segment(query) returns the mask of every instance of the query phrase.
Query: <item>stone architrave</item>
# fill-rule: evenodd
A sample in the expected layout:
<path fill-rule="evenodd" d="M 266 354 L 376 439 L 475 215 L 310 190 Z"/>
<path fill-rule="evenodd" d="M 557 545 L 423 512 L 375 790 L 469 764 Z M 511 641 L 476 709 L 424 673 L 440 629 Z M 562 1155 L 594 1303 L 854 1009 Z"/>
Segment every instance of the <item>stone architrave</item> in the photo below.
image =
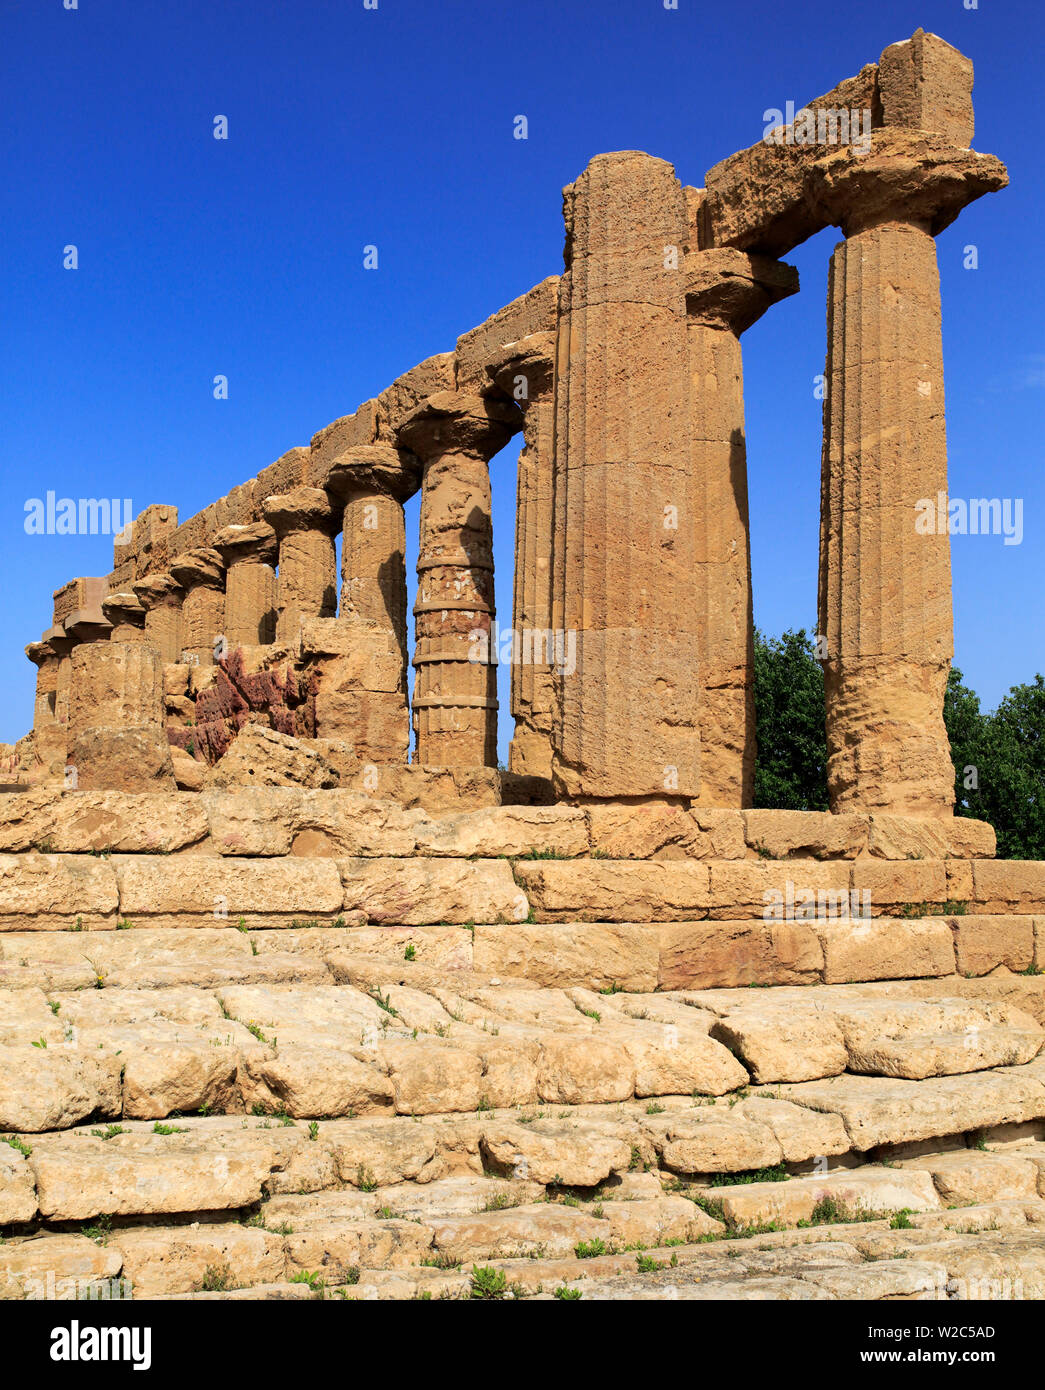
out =
<path fill-rule="evenodd" d="M 447 391 L 425 398 L 400 426 L 399 440 L 423 461 L 423 469 L 415 624 L 415 687 L 412 701 L 417 763 L 429 766 L 463 767 L 496 765 L 496 668 L 491 663 L 490 636 L 495 613 L 489 461 L 523 425 L 519 408 L 505 401 Z"/>

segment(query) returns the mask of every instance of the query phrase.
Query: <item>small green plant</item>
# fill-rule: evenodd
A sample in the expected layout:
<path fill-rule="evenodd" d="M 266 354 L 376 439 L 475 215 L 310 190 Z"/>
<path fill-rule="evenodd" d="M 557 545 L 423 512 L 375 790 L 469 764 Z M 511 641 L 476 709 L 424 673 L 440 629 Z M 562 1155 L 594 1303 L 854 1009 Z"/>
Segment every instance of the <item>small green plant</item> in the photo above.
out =
<path fill-rule="evenodd" d="M 357 1184 L 360 1190 L 367 1193 L 372 1192 L 377 1189 L 378 1183 L 373 1171 L 361 1163 L 357 1171 Z"/>
<path fill-rule="evenodd" d="M 706 1185 L 713 1187 L 721 1187 L 766 1182 L 781 1182 L 789 1180 L 791 1176 L 785 1165 L 781 1163 L 772 1167 L 733 1173 L 724 1173 L 712 1174 Z"/>
<path fill-rule="evenodd" d="M 116 924 L 116 930 L 130 930 L 134 924 L 129 919 L 119 919 Z"/>
<path fill-rule="evenodd" d="M 197 1286 L 197 1291 L 206 1292 L 224 1292 L 232 1289 L 232 1272 L 226 1263 L 221 1265 L 207 1265 L 203 1278 Z"/>
<path fill-rule="evenodd" d="M 48 1003 L 51 1011 L 53 1015 L 57 1016 L 61 1007 L 60 1001 L 53 1000 L 49 1000 Z"/>
<path fill-rule="evenodd" d="M 409 962 L 412 962 L 416 960 L 416 948 L 414 943 L 412 941 L 406 945 L 404 952 L 404 959 Z"/>
<path fill-rule="evenodd" d="M 308 1132 L 309 1141 L 315 1141 L 318 1139 L 319 1131 L 319 1126 L 318 1121 L 313 1120 L 309 1123 Z"/>
<path fill-rule="evenodd" d="M 110 1140 L 125 1132 L 121 1125 L 113 1123 L 107 1126 L 104 1130 L 98 1129 L 91 1129 L 92 1136 L 97 1137 L 103 1140 Z"/>
<path fill-rule="evenodd" d="M 651 1101 L 646 1108 L 646 1113 L 649 1115 L 653 1115 L 660 1114 L 665 1112 L 665 1107 L 654 1101 Z"/>
<path fill-rule="evenodd" d="M 913 1224 L 910 1220 L 911 1209 L 903 1208 L 894 1213 L 890 1220 L 890 1229 L 899 1230 L 913 1229 Z"/>
<path fill-rule="evenodd" d="M 46 1039 L 41 1037 L 39 1040 L 33 1040 L 31 1045 L 39 1049 L 46 1049 L 48 1045 Z"/>
<path fill-rule="evenodd" d="M 564 1284 L 557 1287 L 553 1290 L 553 1297 L 558 1300 L 565 1301 L 574 1301 L 582 1299 L 582 1293 L 580 1289 L 570 1287 Z"/>
<path fill-rule="evenodd" d="M 470 1299 L 497 1300 L 504 1298 L 507 1292 L 507 1277 L 504 1271 L 488 1267 L 480 1267 L 473 1265 L 471 1274 Z"/>
<path fill-rule="evenodd" d="M 14 1134 L 5 1134 L 0 1136 L 3 1141 L 23 1155 L 26 1159 L 32 1155 L 32 1147 L 18 1136 Z"/>
<path fill-rule="evenodd" d="M 598 993 L 608 996 L 623 992 L 622 987 L 618 982 L 614 981 L 609 986 L 598 989 Z"/>
<path fill-rule="evenodd" d="M 187 1128 L 167 1124 L 157 1121 L 154 1125 L 152 1132 L 159 1135 L 167 1136 L 175 1134 L 188 1132 Z"/>
<path fill-rule="evenodd" d="M 85 929 L 82 916 L 77 916 L 75 923 L 70 929 L 71 931 L 78 932 L 83 932 Z"/>
<path fill-rule="evenodd" d="M 601 1014 L 599 1011 L 592 1009 L 584 1009 L 580 1011 L 586 1016 L 592 1019 L 598 1023 L 601 1023 Z"/>
<path fill-rule="evenodd" d="M 299 1270 L 290 1276 L 288 1282 L 296 1284 L 304 1284 L 314 1291 L 325 1289 L 326 1284 L 322 1274 L 318 1271 Z"/>
<path fill-rule="evenodd" d="M 93 1224 L 81 1228 L 81 1235 L 99 1244 L 106 1244 L 112 1229 L 112 1220 L 110 1215 L 100 1215 Z"/>
<path fill-rule="evenodd" d="M 575 1246 L 574 1251 L 576 1258 L 581 1259 L 595 1258 L 607 1254 L 609 1249 L 601 1238 L 596 1238 L 590 1241 L 580 1242 Z"/>

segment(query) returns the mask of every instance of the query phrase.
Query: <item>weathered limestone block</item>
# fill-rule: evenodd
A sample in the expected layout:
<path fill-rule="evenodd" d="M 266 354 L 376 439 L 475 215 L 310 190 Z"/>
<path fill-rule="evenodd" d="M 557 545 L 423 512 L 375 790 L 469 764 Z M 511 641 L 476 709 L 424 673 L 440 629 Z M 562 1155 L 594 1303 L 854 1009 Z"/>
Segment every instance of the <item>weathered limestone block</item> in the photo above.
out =
<path fill-rule="evenodd" d="M 494 1120 L 483 1126 L 481 1145 L 484 1164 L 497 1171 L 545 1184 L 554 1183 L 591 1189 L 611 1174 L 627 1172 L 633 1155 L 627 1139 L 595 1121 L 565 1123 L 547 1117 L 525 1125 L 505 1119 Z"/>
<path fill-rule="evenodd" d="M 414 607 L 416 634 L 413 716 L 417 740 L 416 761 L 426 766 L 496 766 L 496 683 L 489 645 L 494 615 L 493 561 L 489 461 L 523 424 L 517 406 L 488 398 L 445 390 L 424 400 L 400 425 L 397 439 L 423 462 L 417 597 Z"/>
<path fill-rule="evenodd" d="M 951 144 L 968 148 L 974 133 L 974 118 L 972 102 L 973 66 L 970 60 L 942 39 L 919 28 L 909 40 L 888 46 L 881 55 L 878 67 L 878 94 L 882 109 L 882 123 L 886 126 L 899 126 L 931 132 L 946 138 Z"/>
<path fill-rule="evenodd" d="M 241 917 L 247 927 L 282 927 L 304 919 L 334 920 L 341 911 L 343 894 L 337 870 L 332 861 L 299 859 L 245 860 L 205 856 L 162 857 L 122 856 L 112 859 L 119 885 L 121 913 L 144 927 L 236 925 Z"/>
<path fill-rule="evenodd" d="M 704 1190 L 704 1194 L 721 1199 L 725 1216 L 731 1223 L 743 1226 L 778 1221 L 788 1226 L 810 1220 L 818 1203 L 829 1197 L 849 1211 L 889 1215 L 898 1210 L 929 1211 L 939 1210 L 940 1203 L 930 1174 L 903 1170 L 864 1168 L 795 1179 L 785 1183 L 764 1182 Z"/>
<path fill-rule="evenodd" d="M 243 728 L 227 751 L 216 764 L 208 780 L 210 785 L 217 788 L 262 787 L 337 787 L 339 780 L 337 772 L 309 740 L 298 739 L 261 724 L 252 723 Z"/>
<path fill-rule="evenodd" d="M 207 839 L 208 821 L 196 798 L 184 795 L 78 791 L 56 794 L 52 791 L 6 796 L 0 800 L 0 852 L 19 852 L 45 843 L 56 853 L 107 851 L 169 853 Z"/>
<path fill-rule="evenodd" d="M 136 1297 L 144 1299 L 189 1292 L 203 1288 L 209 1271 L 221 1271 L 230 1289 L 261 1285 L 284 1278 L 286 1263 L 283 1239 L 276 1232 L 235 1224 L 204 1224 L 187 1227 L 123 1229 L 113 1235 L 113 1243 L 122 1255 L 124 1276 L 132 1283 Z"/>
<path fill-rule="evenodd" d="M 149 643 L 108 642 L 77 646 L 71 657 L 69 755 L 77 777 L 74 785 L 85 790 L 144 791 L 174 790 L 175 785 L 167 738 L 162 725 L 164 708 L 164 678 L 160 652 Z"/>
<path fill-rule="evenodd" d="M 525 890 L 540 922 L 590 921 L 651 922 L 692 919 L 706 914 L 709 904 L 709 873 L 706 864 L 681 861 L 649 863 L 622 861 L 581 860 L 562 862 L 532 862 L 520 860 L 515 863 L 516 878 Z"/>
<path fill-rule="evenodd" d="M 5 1053 L 5 1065 L 0 1076 L 0 1128 L 6 1131 L 35 1133 L 67 1128 L 96 1113 L 107 1117 L 118 1116 L 122 1110 L 121 1063 L 114 1055 L 85 1055 L 72 1049 L 63 1049 L 60 1043 L 42 1049 L 26 1044 L 16 1050 L 8 1048 Z"/>
<path fill-rule="evenodd" d="M 282 643 L 297 643 L 304 620 L 315 618 L 326 619 L 336 616 L 337 602 L 334 510 L 327 494 L 321 488 L 298 486 L 289 492 L 269 496 L 261 504 L 264 518 L 278 537 L 278 574 L 276 612 L 276 640 Z"/>
<path fill-rule="evenodd" d="M 586 809 L 590 827 L 592 852 L 611 859 L 653 859 L 683 858 L 744 859 L 749 853 L 744 837 L 744 823 L 738 810 L 699 808 L 690 811 L 659 798 L 621 803 L 590 804 Z"/>
<path fill-rule="evenodd" d="M 111 863 L 88 855 L 39 854 L 0 855 L 0 931 L 56 930 L 80 926 L 86 929 L 115 925 L 118 902 L 116 880 Z"/>
<path fill-rule="evenodd" d="M 961 915 L 947 918 L 954 937 L 957 972 L 963 976 L 985 976 L 1000 966 L 1017 973 L 1029 970 L 1035 962 L 1035 919 L 1029 916 Z"/>
<path fill-rule="evenodd" d="M 568 794 L 601 797 L 700 794 L 699 663 L 693 521 L 698 511 L 689 454 L 684 275 L 679 268 L 687 235 L 685 200 L 671 165 L 640 152 L 598 155 L 566 193 L 567 269 L 560 282 L 554 487 L 552 627 L 576 639 L 576 660 L 554 674 L 553 765 L 557 788 Z"/>
<path fill-rule="evenodd" d="M 750 806 L 754 788 L 755 737 L 753 682 L 753 633 L 741 336 L 771 305 L 798 291 L 798 278 L 794 268 L 768 258 L 723 248 L 689 252 L 685 261 L 690 424 L 689 443 L 695 502 L 695 578 L 697 582 L 697 633 L 702 761 L 700 805 L 719 807 Z"/>
<path fill-rule="evenodd" d="M 94 1288 L 99 1289 L 121 1274 L 122 1257 L 119 1251 L 87 1237 L 73 1234 L 52 1235 L 44 1234 L 24 1241 L 6 1242 L 0 1251 L 0 1273 L 14 1280 L 25 1299 L 83 1298 Z M 35 1214 L 35 1194 L 31 1216 Z M 29 1218 L 12 1216 L 12 1220 Z"/>
<path fill-rule="evenodd" d="M 275 640 L 276 612 L 276 581 L 275 568 L 278 545 L 275 531 L 266 521 L 242 525 L 229 525 L 216 532 L 211 543 L 223 558 L 226 568 L 224 633 L 228 648 L 269 644 Z"/>
<path fill-rule="evenodd" d="M 746 842 L 750 848 L 773 859 L 784 859 L 792 856 L 817 859 L 854 859 L 868 844 L 869 817 L 859 815 L 833 815 L 828 813 L 768 810 L 745 810 L 744 819 Z M 900 857 L 893 854 L 885 854 L 886 858 Z"/>
<path fill-rule="evenodd" d="M 66 619 L 76 612 L 85 610 L 98 609 L 108 590 L 107 580 L 103 577 L 79 577 L 69 581 L 53 593 L 53 620 L 55 625 L 65 625 Z"/>
<path fill-rule="evenodd" d="M 345 745 L 363 766 L 363 782 L 376 788 L 379 783 L 381 764 L 405 763 L 409 746 L 409 723 L 401 651 L 396 635 L 390 628 L 356 617 L 306 621 L 302 628 L 302 648 L 315 690 L 315 723 L 317 739 Z"/>
<path fill-rule="evenodd" d="M 170 574 L 161 573 L 133 582 L 133 591 L 146 610 L 144 628 L 145 640 L 157 648 L 164 663 L 180 663 L 183 649 L 182 636 L 182 608 L 186 592 Z"/>
<path fill-rule="evenodd" d="M 1045 913 L 1045 861 L 1001 861 L 980 860 L 972 863 L 974 909 L 986 913 Z"/>
<path fill-rule="evenodd" d="M 824 1011 L 797 1008 L 792 1005 L 774 1006 L 771 995 L 766 1004 L 732 1008 L 711 1029 L 711 1036 L 730 1048 L 751 1072 L 752 1079 L 761 1084 L 782 1081 L 798 1082 L 840 1074 L 847 1069 L 848 1055 L 842 1031 L 835 1019 Z"/>
<path fill-rule="evenodd" d="M 906 919 L 880 918 L 849 922 L 818 922 L 813 925 L 824 952 L 824 983 L 841 983 L 870 980 L 939 977 L 953 974 L 955 969 L 954 945 L 948 924 L 943 918 Z"/>
<path fill-rule="evenodd" d="M 523 807 L 505 806 L 443 817 L 416 825 L 414 836 L 417 854 L 434 856 L 471 857 L 570 858 L 588 854 L 587 825 L 583 809 L 564 806 L 546 807 Z"/>
<path fill-rule="evenodd" d="M 930 820 L 876 813 L 871 817 L 868 849 L 872 855 L 886 859 L 968 859 L 993 858 L 996 852 L 996 835 L 993 827 L 987 823 L 960 816 Z"/>
<path fill-rule="evenodd" d="M 521 922 L 528 916 L 527 896 L 517 887 L 507 861 L 477 861 L 446 859 L 385 859 L 366 858 L 338 860 L 344 888 L 344 908 L 364 910 L 372 923 L 412 925 L 470 922 Z"/>
<path fill-rule="evenodd" d="M 184 590 L 181 614 L 181 639 L 185 659 L 192 665 L 211 666 L 225 632 L 225 567 L 220 553 L 210 545 L 176 555 L 170 563 L 171 574 Z"/>
<path fill-rule="evenodd" d="M 755 985 L 811 984 L 819 981 L 823 970 L 824 953 L 812 924 L 800 921 L 767 922 L 717 921 L 665 924 L 656 929 L 659 946 L 659 986 L 660 990 L 721 988 Z"/>
<path fill-rule="evenodd" d="M 393 1086 L 381 1071 L 354 1058 L 328 1048 L 280 1047 L 276 1056 L 267 1055 L 260 1050 L 246 1059 L 240 1071 L 239 1079 L 243 1102 L 249 1112 L 259 1105 L 268 1113 L 285 1113 L 295 1117 L 322 1117 L 391 1112 L 393 1103 Z"/>

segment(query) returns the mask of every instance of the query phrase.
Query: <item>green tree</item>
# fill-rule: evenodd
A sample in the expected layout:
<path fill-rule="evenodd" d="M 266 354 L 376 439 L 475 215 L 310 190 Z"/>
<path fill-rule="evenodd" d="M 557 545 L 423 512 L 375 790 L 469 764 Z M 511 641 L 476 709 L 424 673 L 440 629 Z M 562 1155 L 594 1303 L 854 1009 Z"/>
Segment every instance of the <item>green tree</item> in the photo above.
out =
<path fill-rule="evenodd" d="M 754 691 L 758 747 L 755 777 L 754 806 L 773 809 L 824 810 L 828 809 L 826 778 L 827 753 L 824 710 L 824 681 L 822 668 L 816 658 L 814 643 L 805 630 L 785 632 L 781 638 L 768 638 L 756 628 L 754 640 Z"/>
<path fill-rule="evenodd" d="M 982 714 L 977 697 L 963 685 L 961 671 L 952 670 L 947 690 L 944 713 L 955 769 L 956 813 L 988 821 L 995 827 L 1000 858 L 1045 859 L 1045 681 L 1039 673 L 1033 683 L 1013 686 L 992 714 Z"/>

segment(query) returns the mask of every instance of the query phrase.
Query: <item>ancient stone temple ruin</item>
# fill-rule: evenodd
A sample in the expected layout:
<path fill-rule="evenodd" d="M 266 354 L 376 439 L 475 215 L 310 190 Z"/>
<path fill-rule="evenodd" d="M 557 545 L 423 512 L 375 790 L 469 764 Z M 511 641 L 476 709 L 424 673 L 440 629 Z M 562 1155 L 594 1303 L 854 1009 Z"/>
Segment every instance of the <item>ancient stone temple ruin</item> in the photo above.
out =
<path fill-rule="evenodd" d="M 0 796 L 0 1131 L 0 1289 L 32 1296 L 48 1270 L 79 1285 L 126 1279 L 139 1294 L 311 1296 L 318 1280 L 376 1297 L 467 1296 L 477 1262 L 529 1295 L 559 1285 L 606 1297 L 650 1296 L 661 1276 L 626 1251 L 671 1244 L 674 1297 L 732 1296 L 750 1278 L 771 1297 L 996 1296 L 967 1280 L 992 1263 L 1045 1293 L 1026 1229 L 1044 1214 L 1045 864 L 996 861 L 993 829 L 953 814 L 953 769 L 941 710 L 953 644 L 948 537 L 916 528 L 916 502 L 948 490 L 936 236 L 968 203 L 1008 181 L 997 157 L 973 151 L 972 64 L 945 41 L 920 31 L 688 187 L 666 161 L 634 150 L 596 155 L 564 195 L 565 267 L 187 521 L 170 501 L 147 507 L 117 541 L 111 573 L 67 582 L 29 656 L 38 669 L 33 732 L 8 751 L 7 795 Z M 831 814 L 756 810 L 751 589 L 741 335 L 799 284 L 786 253 L 823 228 L 838 227 L 828 296 L 818 605 L 824 657 Z M 519 433 L 508 769 L 498 769 L 495 599 L 490 460 Z M 408 623 L 405 503 L 420 493 L 416 600 Z M 821 1259 L 824 1199 L 863 1218 Z M 800 1243 L 752 1244 L 745 1229 L 814 1221 Z M 891 1260 L 912 1238 L 889 1223 L 898 1208 L 920 1227 L 917 1258 Z M 944 1231 L 945 1207 L 975 1206 L 962 1239 Z M 765 1167 L 788 1181 L 708 1186 Z M 99 1217 L 114 1224 L 105 1243 L 69 1232 Z"/>

